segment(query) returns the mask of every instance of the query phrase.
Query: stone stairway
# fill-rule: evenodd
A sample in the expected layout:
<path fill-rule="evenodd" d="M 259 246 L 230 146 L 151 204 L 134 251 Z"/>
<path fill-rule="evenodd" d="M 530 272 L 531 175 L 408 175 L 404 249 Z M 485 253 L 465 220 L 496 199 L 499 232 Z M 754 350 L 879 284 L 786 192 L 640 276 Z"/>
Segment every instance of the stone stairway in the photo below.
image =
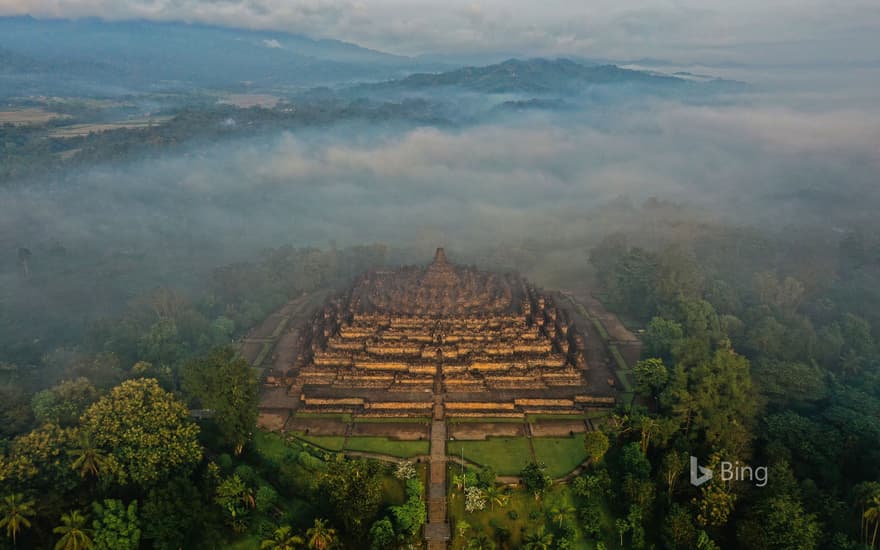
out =
<path fill-rule="evenodd" d="M 438 367 L 435 383 L 434 406 L 434 418 L 431 428 L 430 459 L 430 475 L 428 495 L 428 522 L 425 528 L 424 534 L 428 550 L 445 550 L 451 537 L 451 532 L 447 517 L 446 464 L 446 451 L 447 427 L 445 422 L 444 397 L 438 390 L 440 386 L 441 371 Z"/>
<path fill-rule="evenodd" d="M 436 420 L 432 423 L 431 434 L 430 475 L 430 482 L 428 494 L 428 523 L 425 529 L 425 537 L 429 550 L 435 550 L 446 549 L 451 533 L 447 517 L 446 478 L 446 457 L 445 453 L 446 431 L 445 420 Z"/>

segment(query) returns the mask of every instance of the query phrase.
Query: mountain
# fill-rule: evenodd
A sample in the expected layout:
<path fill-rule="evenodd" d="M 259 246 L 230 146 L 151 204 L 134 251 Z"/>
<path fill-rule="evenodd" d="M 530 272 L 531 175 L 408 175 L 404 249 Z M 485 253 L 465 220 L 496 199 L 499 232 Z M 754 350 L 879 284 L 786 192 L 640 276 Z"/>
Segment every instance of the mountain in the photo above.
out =
<path fill-rule="evenodd" d="M 245 82 L 255 87 L 286 86 L 308 86 L 393 78 L 431 66 L 412 59 L 379 52 L 336 40 L 314 40 L 304 36 L 275 32 L 252 31 L 192 24 L 139 21 L 110 22 L 94 19 L 68 20 L 40 20 L 29 17 L 1 17 L 0 22 L 0 48 L 3 52 L 3 61 L 12 60 L 0 73 L 6 75 L 14 71 L 19 78 L 5 83 L 22 81 L 21 77 L 30 73 L 43 73 L 48 66 L 66 73 L 76 72 L 77 78 L 95 84 L 113 75 L 107 84 L 136 90 L 166 86 L 170 83 L 187 86 L 208 87 L 227 87 Z M 29 78 L 30 86 L 49 88 L 51 83 Z M 44 93 L 62 93 L 66 91 L 46 89 Z"/>
<path fill-rule="evenodd" d="M 584 65 L 568 59 L 539 59 L 526 60 L 512 59 L 496 64 L 480 67 L 468 67 L 440 73 L 423 73 L 413 74 L 401 79 L 378 83 L 361 85 L 360 90 L 424 90 L 442 87 L 454 87 L 481 93 L 514 93 L 537 94 L 580 90 L 589 85 L 602 84 L 623 84 L 627 83 L 672 86 L 686 84 L 685 80 L 674 77 L 621 68 L 615 65 Z"/>

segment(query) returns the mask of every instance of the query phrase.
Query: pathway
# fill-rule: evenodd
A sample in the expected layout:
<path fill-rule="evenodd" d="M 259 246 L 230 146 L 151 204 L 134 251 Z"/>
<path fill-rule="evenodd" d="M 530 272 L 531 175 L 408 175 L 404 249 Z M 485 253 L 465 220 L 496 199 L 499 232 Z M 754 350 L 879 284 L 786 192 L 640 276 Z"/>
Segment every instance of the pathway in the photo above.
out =
<path fill-rule="evenodd" d="M 447 517 L 446 464 L 446 440 L 447 428 L 445 420 L 444 399 L 442 392 L 442 366 L 438 365 L 435 377 L 434 400 L 434 417 L 431 427 L 430 458 L 430 475 L 428 495 L 428 522 L 425 528 L 424 534 L 428 550 L 445 550 L 450 539 L 451 532 Z"/>

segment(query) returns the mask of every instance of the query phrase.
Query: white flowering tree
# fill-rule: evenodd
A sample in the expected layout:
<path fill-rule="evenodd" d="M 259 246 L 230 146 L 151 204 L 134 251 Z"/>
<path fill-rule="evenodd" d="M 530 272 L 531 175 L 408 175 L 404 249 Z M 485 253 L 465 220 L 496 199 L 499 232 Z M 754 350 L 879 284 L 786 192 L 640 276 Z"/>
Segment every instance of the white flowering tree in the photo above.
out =
<path fill-rule="evenodd" d="M 405 481 L 414 478 L 416 475 L 416 471 L 415 467 L 412 462 L 408 461 L 401 461 L 397 466 L 394 474 L 396 478 Z"/>
<path fill-rule="evenodd" d="M 465 509 L 468 513 L 472 513 L 476 511 L 480 511 L 484 509 L 487 502 L 484 491 L 478 487 L 474 486 L 468 486 L 465 490 Z"/>

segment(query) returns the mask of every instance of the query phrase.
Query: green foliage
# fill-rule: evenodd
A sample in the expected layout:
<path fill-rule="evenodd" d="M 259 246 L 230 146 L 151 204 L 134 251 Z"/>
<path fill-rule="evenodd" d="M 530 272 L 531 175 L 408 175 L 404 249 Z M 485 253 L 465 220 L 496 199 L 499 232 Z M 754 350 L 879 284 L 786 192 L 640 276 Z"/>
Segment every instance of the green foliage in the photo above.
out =
<path fill-rule="evenodd" d="M 68 514 L 61 515 L 61 525 L 53 529 L 54 534 L 61 535 L 55 546 L 55 550 L 87 550 L 92 547 L 94 543 L 90 537 L 92 530 L 87 527 L 88 518 L 78 510 L 74 510 Z"/>
<path fill-rule="evenodd" d="M 649 358 L 637 362 L 633 369 L 634 378 L 636 391 L 646 395 L 654 396 L 664 389 L 669 378 L 669 372 L 661 359 L 655 358 Z"/>
<path fill-rule="evenodd" d="M 540 497 L 552 484 L 552 478 L 546 472 L 546 467 L 534 463 L 530 463 L 521 471 L 520 476 L 526 489 L 530 492 L 534 494 L 536 498 Z"/>
<path fill-rule="evenodd" d="M 202 450 L 197 440 L 198 427 L 189 420 L 186 406 L 171 394 L 162 389 L 154 379 L 138 379 L 124 382 L 90 407 L 83 415 L 83 431 L 98 447 L 105 449 L 114 460 L 112 471 L 114 477 L 120 484 L 130 482 L 143 486 L 147 486 L 167 478 L 175 472 L 186 472 L 201 460 Z"/>
<path fill-rule="evenodd" d="M 22 493 L 14 493 L 3 497 L 0 501 L 0 529 L 5 530 L 6 536 L 12 539 L 15 545 L 18 536 L 23 530 L 31 527 L 31 523 L 30 518 L 36 515 L 35 508 L 35 501 L 27 498 Z"/>
<path fill-rule="evenodd" d="M 369 535 L 371 543 L 370 550 L 385 550 L 393 548 L 396 538 L 395 532 L 391 521 L 386 517 L 373 523 L 370 529 Z"/>
<path fill-rule="evenodd" d="M 203 407 L 214 411 L 211 421 L 217 425 L 225 441 L 232 446 L 236 454 L 240 454 L 245 444 L 251 438 L 256 422 L 259 396 L 258 381 L 250 365 L 231 348 L 221 348 L 202 358 L 191 361 L 185 367 L 183 373 L 183 389 Z"/>
<path fill-rule="evenodd" d="M 226 520 L 236 532 L 244 531 L 249 514 L 249 510 L 255 507 L 256 503 L 253 491 L 238 475 L 233 475 L 223 479 L 217 487 L 214 502 L 218 504 L 223 511 Z"/>
<path fill-rule="evenodd" d="M 281 526 L 274 530 L 271 538 L 262 540 L 260 546 L 260 550 L 294 550 L 301 547 L 305 542 L 304 538 L 295 534 L 290 526 Z"/>
<path fill-rule="evenodd" d="M 192 546 L 192 541 L 198 540 L 199 532 L 207 527 L 204 511 L 205 506 L 198 489 L 188 479 L 180 477 L 170 480 L 164 484 L 151 489 L 140 510 L 143 538 L 149 540 L 154 550 L 172 550 Z"/>
<path fill-rule="evenodd" d="M 800 502 L 790 497 L 774 496 L 763 501 L 755 510 L 752 517 L 740 523 L 737 530 L 740 541 L 748 547 L 757 550 L 814 550 L 818 548 L 821 530 L 815 516 L 805 512 Z"/>
<path fill-rule="evenodd" d="M 94 503 L 93 508 L 95 516 L 93 523 L 95 548 L 99 550 L 138 550 L 141 536 L 140 523 L 138 517 L 137 501 L 132 501 L 127 507 L 120 500 L 112 499 L 106 499 L 101 503 Z"/>
<path fill-rule="evenodd" d="M 350 532 L 363 536 L 375 519 L 381 504 L 382 497 L 380 473 L 378 464 L 370 461 L 345 459 L 341 457 L 329 463 L 326 473 L 321 477 L 320 484 L 322 492 L 327 496 L 339 522 Z"/>
<path fill-rule="evenodd" d="M 606 434 L 600 431 L 588 431 L 584 437 L 584 447 L 587 454 L 587 457 L 591 464 L 595 464 L 601 461 L 611 445 Z"/>
<path fill-rule="evenodd" d="M 36 393 L 31 402 L 35 419 L 40 423 L 51 423 L 66 427 L 74 426 L 85 409 L 99 397 L 99 392 L 87 379 L 82 377 L 74 380 L 64 381 L 50 389 Z"/>
<path fill-rule="evenodd" d="M 333 546 L 337 540 L 337 535 L 336 530 L 328 526 L 326 520 L 320 519 L 315 519 L 313 525 L 306 532 L 306 538 L 309 550 L 327 550 Z"/>
<path fill-rule="evenodd" d="M 423 500 L 424 492 L 424 487 L 421 481 L 415 478 L 409 478 L 406 483 L 406 488 L 407 500 L 402 506 L 392 506 L 391 513 L 395 520 L 396 532 L 405 533 L 412 537 L 416 536 L 424 524 L 427 518 L 427 513 L 425 504 Z"/>

